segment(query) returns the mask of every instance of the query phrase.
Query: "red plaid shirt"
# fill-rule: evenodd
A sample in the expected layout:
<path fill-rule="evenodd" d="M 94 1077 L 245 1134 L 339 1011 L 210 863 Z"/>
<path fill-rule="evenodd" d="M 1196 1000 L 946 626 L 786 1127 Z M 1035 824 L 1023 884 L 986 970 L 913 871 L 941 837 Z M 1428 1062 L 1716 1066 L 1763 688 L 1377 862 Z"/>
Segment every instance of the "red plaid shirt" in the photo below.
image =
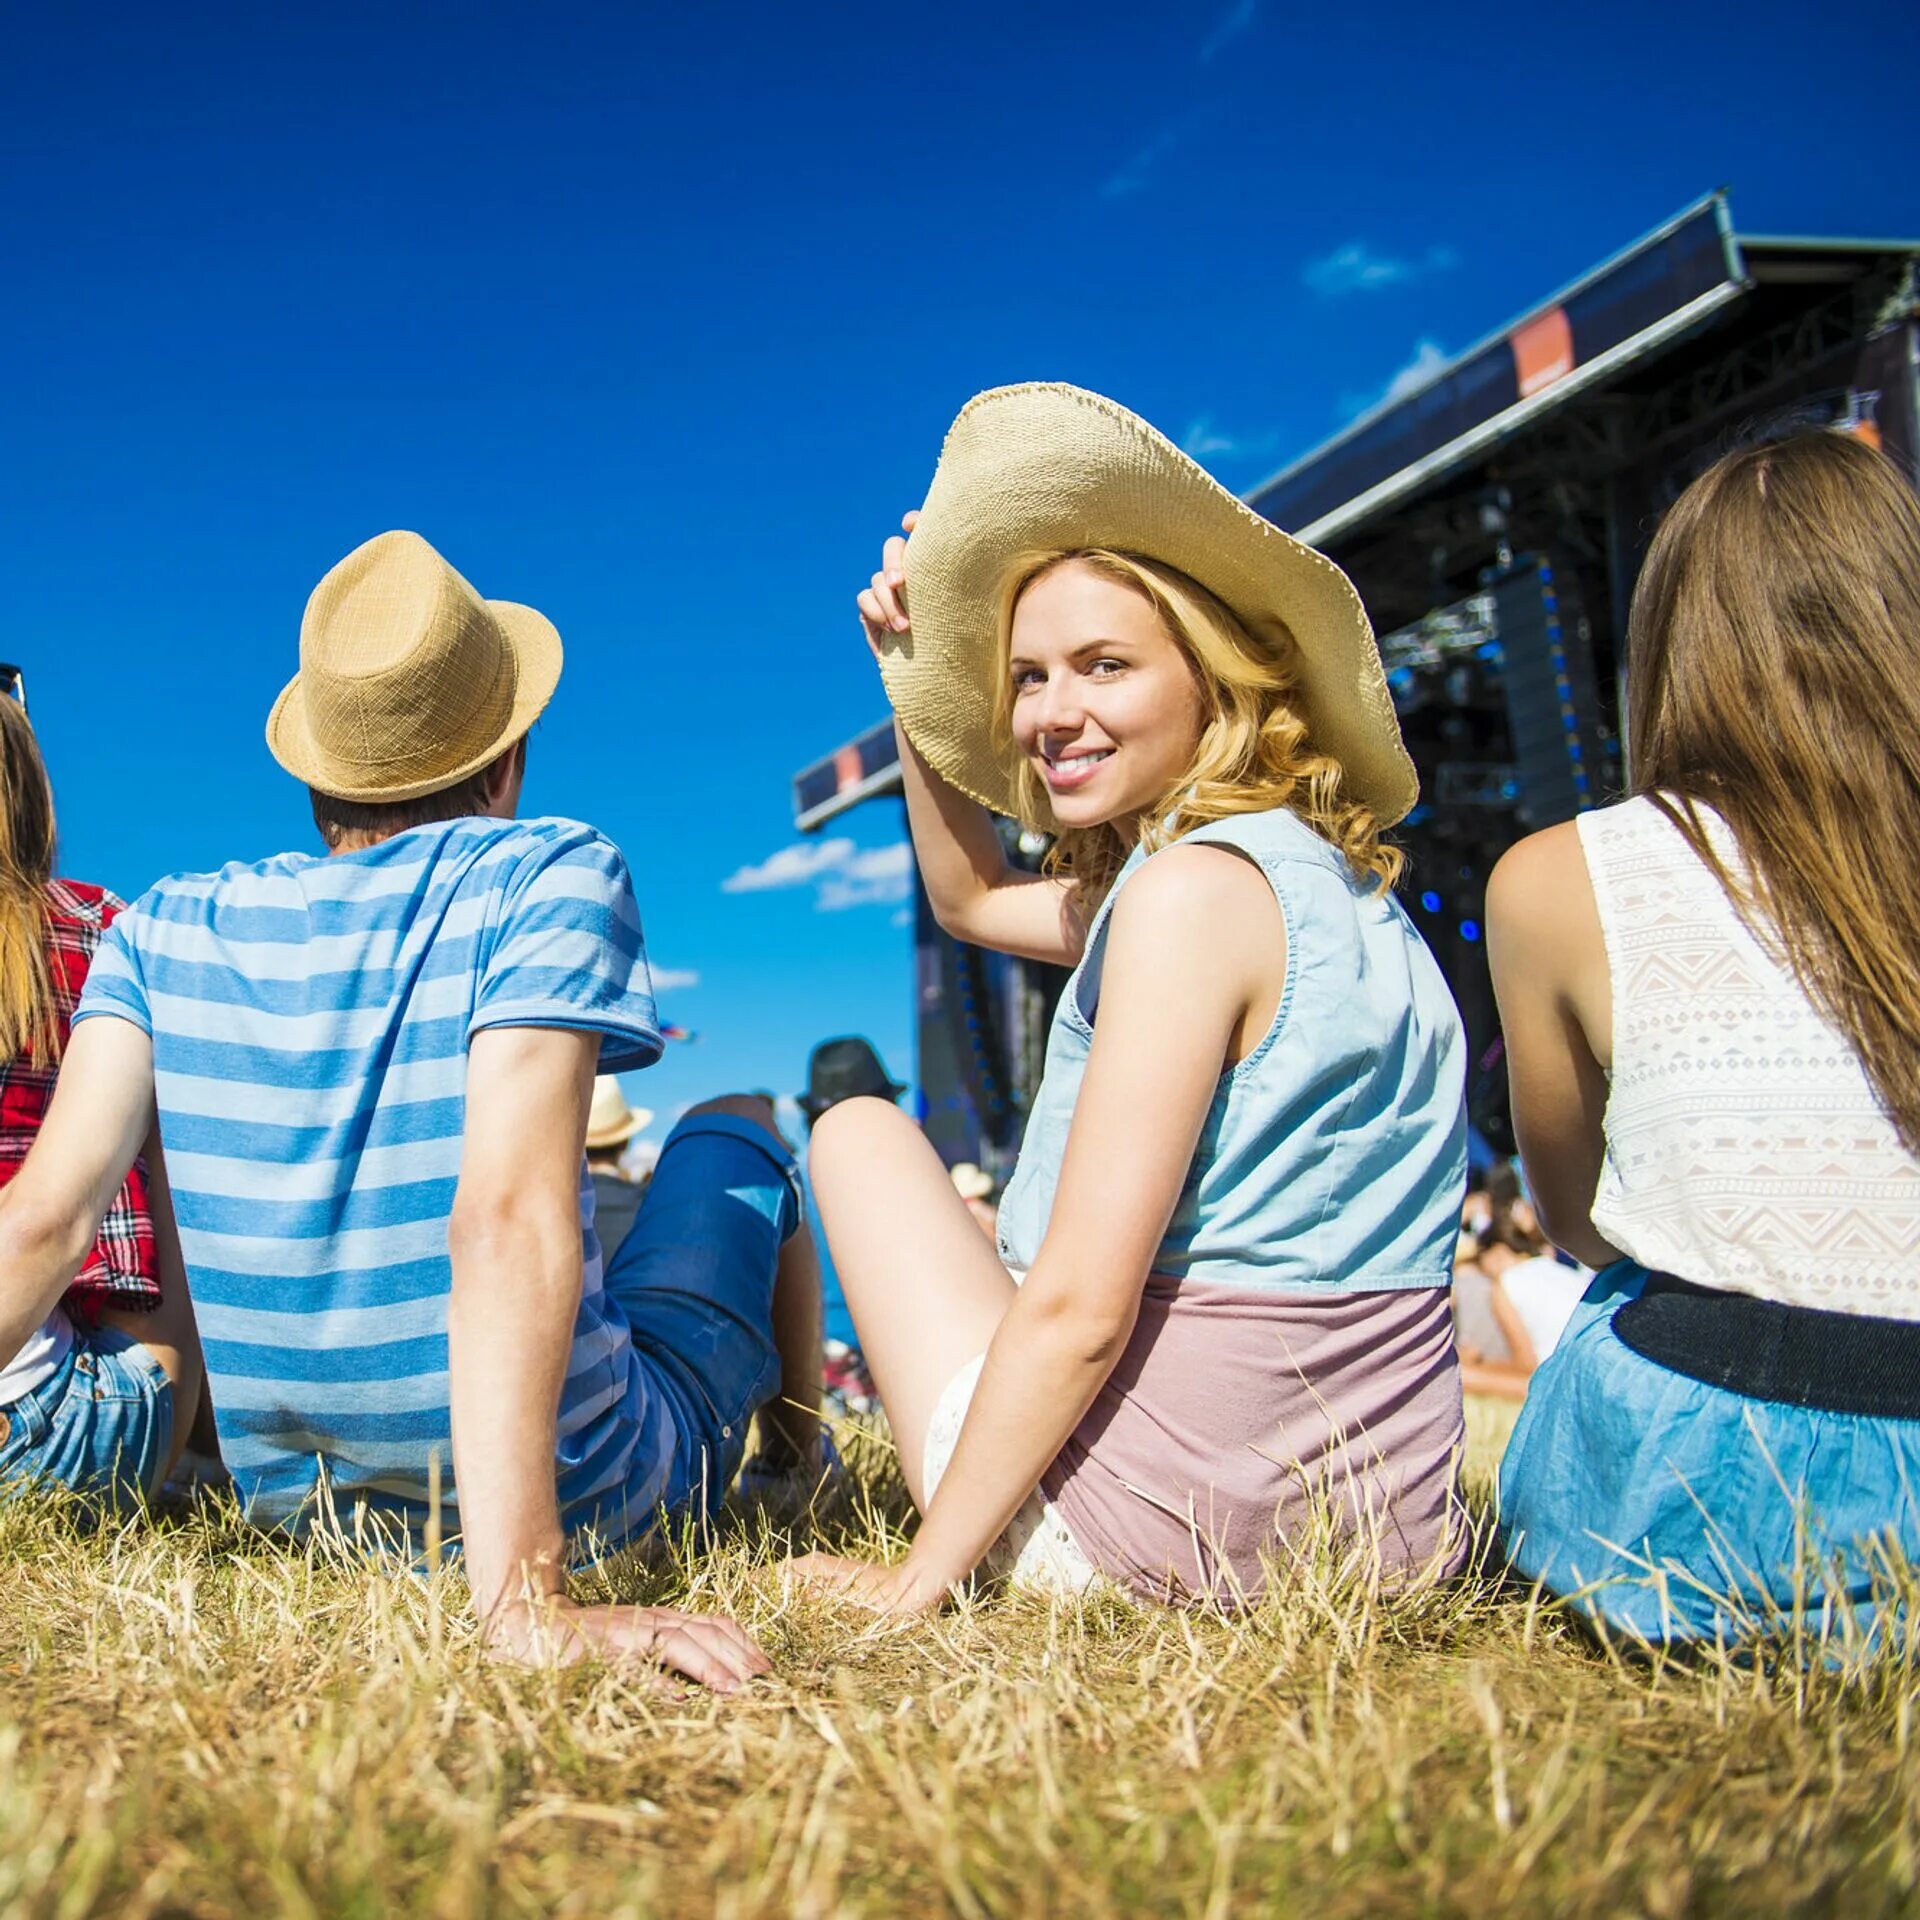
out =
<path fill-rule="evenodd" d="M 155 1243 L 144 1160 L 138 1159 L 109 1207 L 92 1251 L 66 1296 L 66 1304 L 91 1320 L 103 1306 L 149 1310 L 160 1303 Z M 46 888 L 49 924 L 47 953 L 57 1019 L 64 1045 L 95 949 L 124 903 L 105 889 L 56 878 Z M 57 1070 L 40 1066 L 28 1054 L 0 1064 L 0 1186 L 14 1178 L 32 1146 L 52 1096 Z"/>

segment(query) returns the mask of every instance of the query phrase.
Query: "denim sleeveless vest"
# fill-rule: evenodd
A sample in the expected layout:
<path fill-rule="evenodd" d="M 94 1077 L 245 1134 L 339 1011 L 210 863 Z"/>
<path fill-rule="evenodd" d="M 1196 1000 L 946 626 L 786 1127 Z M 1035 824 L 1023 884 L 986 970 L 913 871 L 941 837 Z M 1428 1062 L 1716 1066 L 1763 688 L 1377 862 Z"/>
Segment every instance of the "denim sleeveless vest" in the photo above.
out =
<path fill-rule="evenodd" d="M 1289 956 L 1282 996 L 1270 1029 L 1250 1054 L 1221 1077 L 1153 1271 L 1171 1276 L 1284 1291 L 1365 1291 L 1449 1286 L 1465 1178 L 1465 1042 L 1457 1010 L 1437 964 L 1400 906 L 1290 811 L 1278 809 L 1203 825 L 1183 839 L 1232 847 L 1258 866 L 1272 887 L 1285 922 Z M 1010 1267 L 1027 1270 L 1040 1253 L 1092 1039 L 1108 923 L 1115 901 L 1146 857 L 1136 848 L 1095 919 L 1082 960 L 1059 1001 L 1018 1165 L 999 1206 L 1000 1252 Z"/>

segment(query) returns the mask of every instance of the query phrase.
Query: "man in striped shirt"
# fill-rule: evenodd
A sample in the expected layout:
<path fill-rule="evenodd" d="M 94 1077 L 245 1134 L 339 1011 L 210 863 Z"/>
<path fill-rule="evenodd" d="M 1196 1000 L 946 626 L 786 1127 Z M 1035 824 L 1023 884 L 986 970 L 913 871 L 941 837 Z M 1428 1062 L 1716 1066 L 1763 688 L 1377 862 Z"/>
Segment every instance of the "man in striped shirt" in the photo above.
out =
<path fill-rule="evenodd" d="M 537 612 L 481 598 L 417 535 L 387 534 L 348 555 L 315 590 L 302 630 L 300 671 L 268 723 L 271 750 L 310 789 L 327 856 L 296 854 L 162 881 L 120 916 L 94 962 L 50 1119 L 0 1226 L 8 1289 L 49 1284 L 54 1233 L 41 1233 L 43 1275 L 17 1230 L 36 1221 L 66 1230 L 119 1185 L 156 1104 L 224 1458 L 255 1518 L 298 1526 L 327 1510 L 349 1526 L 383 1518 L 417 1537 L 438 1453 L 480 1614 L 494 1644 L 524 1657 L 643 1651 L 720 1688 L 740 1685 L 768 1663 L 734 1623 L 652 1609 L 573 1607 L 563 1593 L 567 1533 L 619 1543 L 667 1512 L 711 1512 L 738 1468 L 751 1415 L 786 1385 L 805 1403 L 818 1380 L 818 1297 L 792 1160 L 765 1102 L 735 1097 L 692 1110 L 668 1139 L 641 1219 L 603 1275 L 582 1151 L 594 1074 L 646 1066 L 662 1049 L 637 911 L 624 858 L 602 834 L 568 819 L 516 820 L 529 729 L 558 682 L 560 640 Z M 817 1431 L 803 1410 L 773 1406 L 767 1422 L 789 1465 L 817 1457 Z"/>

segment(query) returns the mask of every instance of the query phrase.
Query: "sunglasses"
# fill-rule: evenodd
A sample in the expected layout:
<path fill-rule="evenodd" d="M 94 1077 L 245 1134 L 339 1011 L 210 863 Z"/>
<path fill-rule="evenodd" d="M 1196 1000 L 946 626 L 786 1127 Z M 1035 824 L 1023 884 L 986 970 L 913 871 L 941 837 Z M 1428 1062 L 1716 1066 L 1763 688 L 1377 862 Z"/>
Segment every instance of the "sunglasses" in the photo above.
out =
<path fill-rule="evenodd" d="M 24 712 L 28 708 L 23 669 L 11 663 L 0 662 L 0 696 L 8 697 L 17 702 Z"/>

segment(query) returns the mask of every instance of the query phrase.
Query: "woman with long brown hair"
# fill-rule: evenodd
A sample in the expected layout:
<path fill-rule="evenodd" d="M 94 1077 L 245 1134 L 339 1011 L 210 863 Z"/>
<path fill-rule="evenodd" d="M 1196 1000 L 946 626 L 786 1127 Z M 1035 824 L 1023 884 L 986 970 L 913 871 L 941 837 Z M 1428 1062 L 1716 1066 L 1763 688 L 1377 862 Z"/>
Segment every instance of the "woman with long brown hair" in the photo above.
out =
<path fill-rule="evenodd" d="M 77 1274 L 63 1300 L 0 1367 L 0 1484 L 58 1485 L 132 1502 L 154 1493 L 178 1456 L 198 1411 L 203 1371 L 156 1134 L 108 1207 L 92 1248 L 76 1248 Z M 54 877 L 55 817 L 51 785 L 32 727 L 18 698 L 0 696 L 0 1188 L 10 1183 L 30 1152 L 50 1102 L 69 1028 L 94 952 L 123 903 L 99 886 Z"/>
<path fill-rule="evenodd" d="M 1520 842 L 1499 865 L 1488 892 L 1489 947 L 1507 1042 L 1516 1130 L 1531 1191 L 1553 1239 L 1602 1270 L 1534 1386 L 1502 1471 L 1503 1514 L 1517 1567 L 1609 1622 L 1650 1640 L 1743 1638 L 1829 1605 L 1870 1617 L 1889 1540 L 1920 1565 L 1920 893 L 1920 500 L 1881 454 L 1839 431 L 1812 431 L 1735 451 L 1698 478 L 1669 513 L 1647 557 L 1630 613 L 1627 699 L 1632 797 Z"/>

